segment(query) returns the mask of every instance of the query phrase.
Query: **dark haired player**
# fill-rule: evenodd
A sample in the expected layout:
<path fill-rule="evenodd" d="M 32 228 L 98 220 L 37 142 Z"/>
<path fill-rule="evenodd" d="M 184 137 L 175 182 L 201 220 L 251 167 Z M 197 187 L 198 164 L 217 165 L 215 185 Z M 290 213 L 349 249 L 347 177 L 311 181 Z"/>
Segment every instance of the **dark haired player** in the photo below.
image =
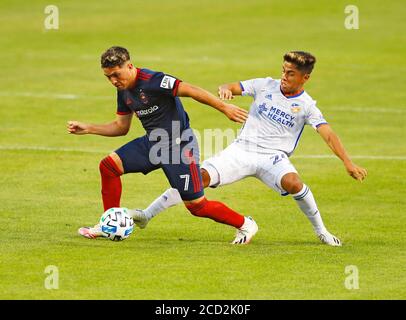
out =
<path fill-rule="evenodd" d="M 234 105 L 226 103 L 201 88 L 184 82 L 170 75 L 146 69 L 137 68 L 131 63 L 129 53 L 124 47 L 110 47 L 101 57 L 101 66 L 106 77 L 117 89 L 117 116 L 113 122 L 105 124 L 91 124 L 74 121 L 68 121 L 68 132 L 72 134 L 93 134 L 112 137 L 126 135 L 129 131 L 133 115 L 138 116 L 147 134 L 132 140 L 109 155 L 100 162 L 101 188 L 104 210 L 114 207 L 120 207 L 122 187 L 120 178 L 122 174 L 139 172 L 146 174 L 159 168 L 163 170 L 172 187 L 178 190 L 181 198 L 188 210 L 195 216 L 208 218 L 238 228 L 235 242 L 248 243 L 258 230 L 257 225 L 252 218 L 243 216 L 217 201 L 211 201 L 205 198 L 199 166 L 199 150 L 196 139 L 190 126 L 188 116 L 179 97 L 190 97 L 197 101 L 210 106 L 224 113 L 230 120 L 242 123 L 248 118 L 246 111 Z M 95 238 L 103 235 L 98 225 L 79 229 L 79 234 L 88 238 Z"/>
<path fill-rule="evenodd" d="M 234 95 L 252 96 L 254 100 L 250 109 L 249 116 L 236 140 L 220 153 L 204 161 L 201 170 L 204 187 L 215 187 L 235 182 L 249 176 L 254 176 L 282 195 L 291 195 L 313 226 L 315 233 L 323 243 L 333 246 L 341 246 L 341 241 L 329 232 L 324 225 L 318 208 L 310 188 L 302 182 L 296 170 L 289 160 L 297 145 L 305 125 L 310 125 L 316 130 L 331 149 L 342 161 L 349 175 L 355 179 L 362 181 L 367 175 L 366 170 L 356 165 L 352 162 L 339 139 L 316 106 L 316 102 L 303 89 L 304 85 L 309 78 L 316 60 L 314 56 L 308 53 L 299 51 L 293 51 L 285 54 L 282 69 L 282 77 L 279 81 L 271 78 L 260 78 L 223 85 L 219 87 L 219 95 L 221 99 L 232 99 Z M 141 228 L 145 228 L 150 219 L 163 210 L 179 202 L 176 190 L 169 189 L 144 210 L 136 210 L 134 220 Z"/>

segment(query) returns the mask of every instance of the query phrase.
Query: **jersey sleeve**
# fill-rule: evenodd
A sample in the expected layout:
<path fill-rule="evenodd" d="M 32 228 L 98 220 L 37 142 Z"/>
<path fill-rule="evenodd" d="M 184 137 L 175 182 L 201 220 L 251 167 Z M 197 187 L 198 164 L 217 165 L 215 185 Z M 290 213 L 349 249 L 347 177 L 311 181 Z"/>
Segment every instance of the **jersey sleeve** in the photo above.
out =
<path fill-rule="evenodd" d="M 264 78 L 257 78 L 255 79 L 248 80 L 242 81 L 240 81 L 240 85 L 242 92 L 242 96 L 251 96 L 255 98 L 256 94 L 261 90 L 267 80 Z"/>
<path fill-rule="evenodd" d="M 117 95 L 117 109 L 116 114 L 121 115 L 126 115 L 132 113 L 132 111 L 125 103 L 121 93 L 118 90 Z"/>
<path fill-rule="evenodd" d="M 148 89 L 153 91 L 156 92 L 171 96 L 176 96 L 177 94 L 179 83 L 183 80 L 177 79 L 177 78 L 167 74 L 165 74 L 161 72 L 157 72 L 151 79 L 148 84 Z"/>
<path fill-rule="evenodd" d="M 305 123 L 312 126 L 316 131 L 318 127 L 323 124 L 328 124 L 328 123 L 325 119 L 322 113 L 316 105 L 316 104 L 315 100 L 314 103 L 310 105 L 310 106 L 306 115 Z"/>

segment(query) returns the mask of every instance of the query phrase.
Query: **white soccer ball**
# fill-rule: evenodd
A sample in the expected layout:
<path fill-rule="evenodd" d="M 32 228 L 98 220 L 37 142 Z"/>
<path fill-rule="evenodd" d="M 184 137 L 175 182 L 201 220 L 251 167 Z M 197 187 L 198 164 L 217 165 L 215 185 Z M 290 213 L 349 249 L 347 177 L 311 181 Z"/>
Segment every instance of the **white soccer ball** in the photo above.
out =
<path fill-rule="evenodd" d="M 125 239 L 129 237 L 133 231 L 134 227 L 134 223 L 133 219 L 129 214 L 127 208 L 121 208 L 115 207 L 109 209 L 101 216 L 99 224 L 100 224 L 101 230 L 110 240 L 116 241 L 120 241 Z"/>

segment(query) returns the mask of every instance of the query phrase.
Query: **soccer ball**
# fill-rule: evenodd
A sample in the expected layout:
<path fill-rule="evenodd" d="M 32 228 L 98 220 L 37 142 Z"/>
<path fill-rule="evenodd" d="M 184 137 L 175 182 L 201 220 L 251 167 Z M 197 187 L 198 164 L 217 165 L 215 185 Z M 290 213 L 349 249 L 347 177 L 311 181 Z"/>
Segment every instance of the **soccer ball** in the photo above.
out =
<path fill-rule="evenodd" d="M 129 237 L 133 231 L 134 227 L 133 219 L 128 213 L 128 209 L 115 207 L 116 208 L 111 208 L 104 212 L 100 219 L 100 223 L 101 231 L 111 240 L 116 241 L 120 241 L 125 239 Z"/>

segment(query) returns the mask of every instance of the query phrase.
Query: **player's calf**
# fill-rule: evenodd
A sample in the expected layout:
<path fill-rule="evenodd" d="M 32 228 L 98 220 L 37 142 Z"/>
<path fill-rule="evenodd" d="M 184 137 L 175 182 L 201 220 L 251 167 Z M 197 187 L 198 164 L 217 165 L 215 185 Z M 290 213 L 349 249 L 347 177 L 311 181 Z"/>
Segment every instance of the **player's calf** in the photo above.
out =
<path fill-rule="evenodd" d="M 229 208 L 222 203 L 217 201 L 210 201 L 205 198 L 196 203 L 189 203 L 185 205 L 191 213 L 196 216 L 201 217 L 209 218 L 217 222 L 229 225 L 234 227 L 238 229 L 236 236 L 232 244 L 248 244 L 251 240 L 258 230 L 258 227 L 254 220 L 250 217 L 245 217 L 234 211 Z"/>
<path fill-rule="evenodd" d="M 243 216 L 229 208 L 221 202 L 215 201 L 209 201 L 205 197 L 198 202 L 188 202 L 185 204 L 188 210 L 195 216 L 200 217 L 209 218 L 217 222 L 229 225 L 239 229 L 243 225 L 244 221 L 244 216 Z"/>
<path fill-rule="evenodd" d="M 120 207 L 120 201 L 122 189 L 122 186 L 120 177 L 123 173 L 116 163 L 111 155 L 106 157 L 101 161 L 99 166 L 101 177 L 101 183 L 102 187 L 101 190 L 104 208 L 105 211 L 113 207 Z"/>

